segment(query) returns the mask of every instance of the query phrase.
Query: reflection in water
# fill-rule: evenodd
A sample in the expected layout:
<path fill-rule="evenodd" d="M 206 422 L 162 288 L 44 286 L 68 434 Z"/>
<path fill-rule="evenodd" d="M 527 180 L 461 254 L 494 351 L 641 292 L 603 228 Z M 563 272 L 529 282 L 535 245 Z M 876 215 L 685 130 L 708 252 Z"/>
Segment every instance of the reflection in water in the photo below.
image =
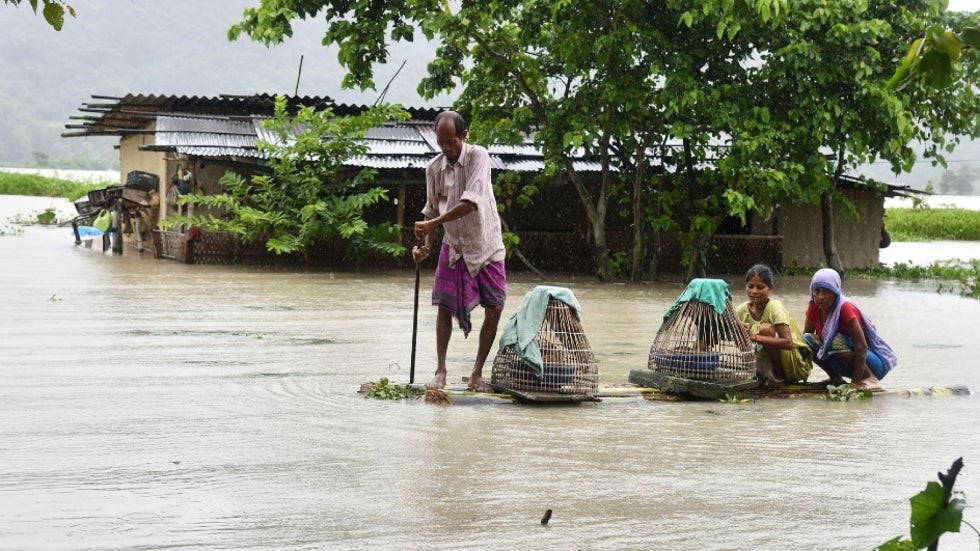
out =
<path fill-rule="evenodd" d="M 414 273 L 292 273 L 175 264 L 130 251 L 116 257 L 74 245 L 68 229 L 31 227 L 25 235 L 0 237 L 3 346 L 0 350 L 0 530 L 0 549 L 256 548 L 261 549 L 385 548 L 762 549 L 868 549 L 908 530 L 908 499 L 961 455 L 967 465 L 957 483 L 970 502 L 980 496 L 980 477 L 973 469 L 980 447 L 972 422 L 980 413 L 976 397 L 890 398 L 842 403 L 817 400 L 673 403 L 626 400 L 567 407 L 504 405 L 450 406 L 365 400 L 356 393 L 359 384 L 385 376 L 405 383 L 410 358 Z M 975 324 L 980 302 L 932 292 L 930 286 L 849 278 L 844 290 L 869 313 L 900 356 L 900 366 L 885 379 L 886 386 L 979 385 Z M 631 369 L 643 368 L 661 317 L 683 288 L 682 284 L 600 285 L 580 277 L 546 282 L 571 288 L 583 306 L 583 325 L 598 359 L 603 384 L 624 383 Z M 434 364 L 434 311 L 422 300 L 417 379 L 428 379 Z M 778 278 L 776 294 L 801 323 L 808 278 Z M 477 342 L 458 338 L 450 344 L 450 378 L 467 375 Z M 515 274 L 506 316 L 538 281 Z M 943 539 L 943 549 L 976 549 L 976 539 L 965 533 Z M 539 523 L 546 508 L 555 511 L 547 527 Z M 732 291 L 741 300 L 741 285 L 735 276 Z"/>

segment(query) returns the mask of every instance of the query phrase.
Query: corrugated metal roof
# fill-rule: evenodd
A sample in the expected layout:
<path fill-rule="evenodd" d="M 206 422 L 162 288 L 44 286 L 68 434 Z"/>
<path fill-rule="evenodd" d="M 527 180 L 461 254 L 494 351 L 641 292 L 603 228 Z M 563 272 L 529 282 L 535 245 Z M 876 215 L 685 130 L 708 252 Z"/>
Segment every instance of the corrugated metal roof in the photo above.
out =
<path fill-rule="evenodd" d="M 146 133 L 148 127 L 157 116 L 174 114 L 249 118 L 254 115 L 269 116 L 273 113 L 276 95 L 268 94 L 203 96 L 127 94 L 123 96 L 91 95 L 92 101 L 83 103 L 79 110 L 83 114 L 70 118 L 81 122 L 65 124 L 67 131 L 62 133 L 62 137 L 108 136 L 123 136 L 135 133 Z M 335 103 L 329 96 L 287 96 L 286 101 L 291 110 L 303 105 L 320 109 L 329 108 L 337 115 L 352 115 L 366 110 L 367 106 Z M 410 107 L 406 109 L 414 119 L 432 121 L 440 109 Z"/>
<path fill-rule="evenodd" d="M 156 146 L 183 148 L 197 146 L 224 148 L 234 148 L 255 149 L 255 133 L 252 121 L 212 118 L 162 116 L 157 118 L 155 137 Z"/>
<path fill-rule="evenodd" d="M 178 154 L 201 158 L 247 158 L 260 159 L 265 158 L 258 150 L 252 149 L 225 147 L 189 146 L 180 146 L 174 149 Z"/>
<path fill-rule="evenodd" d="M 224 95 L 216 97 L 143 95 L 129 94 L 123 97 L 92 96 L 95 101 L 85 104 L 81 111 L 97 114 L 85 116 L 82 124 L 65 126 L 78 131 L 62 135 L 76 136 L 149 134 L 155 136 L 154 145 L 146 145 L 142 149 L 171 151 L 181 155 L 205 158 L 263 158 L 256 145 L 257 140 L 273 142 L 278 138 L 262 127 L 262 121 L 271 117 L 276 96 L 270 94 L 240 95 Z M 429 108 L 408 108 L 412 120 L 379 126 L 366 132 L 367 154 L 351 160 L 351 165 L 385 169 L 421 169 L 440 151 L 432 124 L 441 109 Z M 528 137 L 523 145 L 490 145 L 492 169 L 536 172 L 543 169 L 543 157 Z M 365 110 L 366 106 L 337 104 L 327 97 L 294 96 L 287 98 L 290 106 L 306 105 L 320 108 L 329 107 L 337 115 L 355 114 Z M 577 161 L 574 166 L 584 172 L 600 171 L 599 163 Z"/>
<path fill-rule="evenodd" d="M 347 163 L 349 166 L 364 167 L 379 169 L 424 169 L 430 158 L 404 155 L 382 155 L 378 156 L 356 156 L 351 158 Z"/>
<path fill-rule="evenodd" d="M 181 155 L 208 158 L 264 158 L 256 146 L 256 140 L 274 141 L 277 137 L 261 126 L 266 117 L 237 118 L 165 115 L 157 117 L 156 144 L 144 148 L 155 150 L 171 150 Z M 430 124 L 408 122 L 388 124 L 368 130 L 365 137 L 368 148 L 366 155 L 354 157 L 346 164 L 379 169 L 422 169 L 439 152 L 434 143 L 435 136 Z M 543 157 L 534 146 L 526 144 L 519 146 L 493 146 L 489 148 L 492 169 L 522 172 L 540 172 L 544 169 Z M 601 168 L 600 163 L 577 161 L 573 164 L 577 170 L 584 172 L 598 172 Z"/>

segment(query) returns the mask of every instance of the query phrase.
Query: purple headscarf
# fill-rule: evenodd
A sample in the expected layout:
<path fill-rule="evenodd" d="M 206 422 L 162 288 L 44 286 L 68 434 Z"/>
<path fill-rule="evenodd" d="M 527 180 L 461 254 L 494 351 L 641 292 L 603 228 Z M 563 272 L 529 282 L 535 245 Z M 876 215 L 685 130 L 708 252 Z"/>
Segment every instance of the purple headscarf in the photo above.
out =
<path fill-rule="evenodd" d="M 836 270 L 825 268 L 817 271 L 813 276 L 810 285 L 811 303 L 813 291 L 818 288 L 826 289 L 834 293 L 837 298 L 833 307 L 823 327 L 821 335 L 822 345 L 816 356 L 820 359 L 825 359 L 834 338 L 839 331 L 840 312 L 843 304 L 852 301 L 843 295 L 840 276 Z M 882 359 L 887 371 L 896 366 L 897 362 L 897 356 L 889 345 L 881 338 L 872 322 L 858 307 L 857 309 L 860 314 L 866 340 L 869 348 Z"/>

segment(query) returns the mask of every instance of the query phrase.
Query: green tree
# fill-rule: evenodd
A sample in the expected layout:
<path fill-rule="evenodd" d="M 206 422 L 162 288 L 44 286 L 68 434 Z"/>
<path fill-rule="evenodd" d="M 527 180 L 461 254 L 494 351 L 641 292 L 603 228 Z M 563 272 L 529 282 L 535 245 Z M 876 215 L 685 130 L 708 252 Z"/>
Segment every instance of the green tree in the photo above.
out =
<path fill-rule="evenodd" d="M 66 13 L 74 18 L 77 14 L 72 6 L 61 0 L 41 0 L 42 10 L 42 14 L 49 25 L 57 31 L 60 31 L 63 26 Z M 39 0 L 28 0 L 28 3 L 36 14 L 38 12 Z M 4 0 L 5 4 L 10 5 L 19 6 L 23 0 Z"/>
<path fill-rule="evenodd" d="M 915 158 L 908 141 L 921 137 L 931 141 L 935 155 L 968 123 L 950 114 L 970 102 L 966 78 L 951 96 L 925 103 L 887 89 L 885 69 L 930 17 L 942 15 L 940 0 L 915 0 L 898 5 L 862 1 L 778 0 L 609 0 L 593 4 L 562 1 L 483 0 L 456 5 L 430 0 L 343 2 L 339 0 L 260 0 L 229 33 L 233 39 L 243 33 L 269 45 L 291 35 L 291 20 L 324 16 L 328 24 L 323 43 L 339 45 L 346 86 L 372 88 L 373 64 L 386 61 L 390 46 L 413 38 L 416 27 L 440 45 L 418 90 L 426 98 L 461 87 L 455 107 L 469 116 L 480 141 L 515 142 L 530 134 L 544 153 L 546 175 L 566 178 L 578 192 L 593 238 L 597 276 L 607 280 L 611 274 L 605 228 L 610 211 L 629 216 L 634 226 L 633 277 L 640 270 L 645 230 L 681 232 L 689 276 L 704 272 L 701 262 L 710 237 L 725 216 L 747 217 L 753 210 L 791 200 L 821 203 L 829 221 L 838 177 L 850 168 L 877 158 L 889 159 L 896 170 L 907 170 Z M 840 268 L 831 224 L 826 224 L 825 251 L 829 265 Z M 599 164 L 601 171 L 592 177 L 576 170 L 575 161 L 582 156 Z"/>
<path fill-rule="evenodd" d="M 223 215 L 172 216 L 167 218 L 167 225 L 184 224 L 200 226 L 213 231 L 227 231 L 245 243 L 262 238 L 268 250 L 277 253 L 302 253 L 307 269 L 310 265 L 310 246 L 317 242 L 340 239 L 348 243 L 348 261 L 354 261 L 365 252 L 372 251 L 398 256 L 404 254 L 405 248 L 399 243 L 400 229 L 387 223 L 371 226 L 364 218 L 364 212 L 371 206 L 388 199 L 386 189 L 369 186 L 375 172 L 369 169 L 353 170 L 346 163 L 354 156 L 364 154 L 367 146 L 362 139 L 366 131 L 391 120 L 404 120 L 409 114 L 400 108 L 386 105 L 376 106 L 354 116 L 335 116 L 331 109 L 300 108 L 294 113 L 290 113 L 286 97 L 276 96 L 274 117 L 262 123 L 275 139 L 256 144 L 266 158 L 266 172 L 253 175 L 249 181 L 230 171 L 220 180 L 224 193 L 212 195 L 188 194 L 181 201 L 206 207 Z"/>
<path fill-rule="evenodd" d="M 462 86 L 456 107 L 473 120 L 473 135 L 484 141 L 514 143 L 531 134 L 545 156 L 545 175 L 566 178 L 578 193 L 594 242 L 594 258 L 599 279 L 611 277 L 606 225 L 614 190 L 629 189 L 633 194 L 614 198 L 633 205 L 634 230 L 639 238 L 643 200 L 651 159 L 646 159 L 646 145 L 662 143 L 672 133 L 688 140 L 688 177 L 707 151 L 707 137 L 715 128 L 665 119 L 663 106 L 649 100 L 662 78 L 658 75 L 677 53 L 685 51 L 674 42 L 680 38 L 699 44 L 698 53 L 672 66 L 696 79 L 700 64 L 712 54 L 703 51 L 701 38 L 715 29 L 699 28 L 696 33 L 677 28 L 688 3 L 676 0 L 664 4 L 639 1 L 605 2 L 584 8 L 581 3 L 496 1 L 465 3 L 455 10 L 448 3 L 406 1 L 381 3 L 263 0 L 259 8 L 246 10 L 244 21 L 229 32 L 233 39 L 245 33 L 269 45 L 291 35 L 291 20 L 324 14 L 329 24 L 323 41 L 340 45 L 340 60 L 348 69 L 345 86 L 373 87 L 371 64 L 387 60 L 389 41 L 412 40 L 414 27 L 420 28 L 429 39 L 438 38 L 441 44 L 419 89 L 427 98 Z M 713 231 L 714 226 L 698 213 L 683 219 L 700 237 Z M 711 190 L 702 189 L 700 198 L 681 197 L 693 208 L 718 205 Z M 575 169 L 575 160 L 582 156 L 602 166 L 599 175 L 584 175 Z M 715 56 L 737 58 L 726 45 L 710 43 Z M 672 89 L 659 96 L 678 113 L 684 100 L 671 100 Z M 661 216 L 656 219 L 664 229 L 676 229 Z M 663 211 L 689 213 L 682 204 Z M 636 247 L 633 265 L 638 267 L 642 248 Z M 749 40 L 743 40 L 741 53 L 747 52 Z M 715 182 L 709 178 L 699 178 L 698 182 Z M 660 194 L 657 201 L 674 195 Z M 692 106 L 697 99 L 686 96 Z M 711 98 L 704 97 L 705 110 Z"/>
<path fill-rule="evenodd" d="M 927 88 L 943 89 L 949 87 L 955 80 L 955 65 L 960 59 L 965 47 L 980 51 L 980 27 L 976 26 L 964 27 L 960 34 L 939 24 L 934 24 L 927 28 L 923 37 L 916 39 L 912 44 L 906 56 L 902 59 L 888 84 L 891 89 L 901 89 L 916 81 L 917 76 L 921 85 Z"/>
<path fill-rule="evenodd" d="M 746 207 L 792 201 L 820 204 L 823 216 L 824 254 L 827 265 L 843 271 L 837 251 L 832 219 L 833 203 L 843 200 L 835 184 L 839 176 L 879 158 L 890 162 L 895 173 L 910 170 L 917 156 L 908 144 L 918 140 L 927 146 L 925 155 L 938 159 L 964 135 L 977 135 L 977 119 L 960 117 L 961 111 L 975 112 L 979 106 L 973 87 L 978 81 L 975 74 L 963 74 L 953 81 L 945 95 L 925 101 L 912 93 L 898 93 L 886 86 L 893 62 L 903 53 L 907 42 L 936 17 L 954 17 L 944 12 L 945 2 L 930 0 L 905 1 L 900 5 L 849 0 L 828 3 L 815 0 L 795 1 L 792 11 L 780 13 L 776 32 L 758 35 L 758 65 L 750 77 L 751 87 L 744 90 L 745 105 L 733 108 L 732 147 L 718 165 L 728 186 L 729 202 L 735 213 Z"/>

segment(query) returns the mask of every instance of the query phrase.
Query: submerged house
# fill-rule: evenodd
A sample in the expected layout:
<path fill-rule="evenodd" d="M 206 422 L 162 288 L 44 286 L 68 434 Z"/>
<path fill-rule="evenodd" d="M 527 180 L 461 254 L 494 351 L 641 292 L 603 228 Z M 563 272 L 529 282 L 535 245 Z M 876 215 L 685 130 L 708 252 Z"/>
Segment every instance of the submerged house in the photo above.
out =
<path fill-rule="evenodd" d="M 63 137 L 117 136 L 123 182 L 117 203 L 126 244 L 142 250 L 144 243 L 152 243 L 155 256 L 196 263 L 267 263 L 274 258 L 261 244 L 243 245 L 229 236 L 189 231 L 159 231 L 158 223 L 182 207 L 177 203 L 181 193 L 220 193 L 219 179 L 230 170 L 246 178 L 261 169 L 262 157 L 255 140 L 268 138 L 261 122 L 272 115 L 275 96 L 266 94 L 242 96 L 224 95 L 215 97 L 138 95 L 118 97 L 93 96 L 66 127 Z M 351 160 L 352 168 L 369 167 L 377 170 L 375 184 L 388 189 L 395 200 L 373 209 L 372 217 L 410 227 L 424 205 L 424 167 L 439 151 L 432 126 L 439 109 L 409 109 L 411 120 L 372 129 L 367 135 L 368 154 Z M 717 273 L 740 273 L 750 264 L 760 260 L 774 266 L 814 267 L 822 265 L 820 209 L 814 205 L 781 205 L 765 218 L 757 217 L 746 227 L 733 228 L 728 234 L 715 236 L 709 266 Z M 579 260 L 591 250 L 591 238 L 580 201 L 571 185 L 558 182 L 543 192 L 541 199 L 528 207 L 511 208 L 504 214 L 510 230 L 520 236 L 522 253 L 536 269 L 559 271 L 592 271 Z M 877 265 L 884 196 L 855 180 L 845 192 L 860 214 L 860 219 L 845 216 L 840 207 L 834 217 L 839 252 L 846 266 L 859 269 Z M 530 143 L 517 146 L 494 145 L 489 147 L 494 175 L 510 170 L 530 177 L 544 169 L 543 155 Z M 288 97 L 291 106 L 330 107 L 338 116 L 363 111 L 363 106 L 335 104 L 329 97 Z M 632 235 L 625 220 L 611 220 L 607 236 L 611 251 L 629 251 Z M 676 239 L 664 239 L 660 246 L 662 272 L 677 267 L 680 251 Z M 313 256 L 319 265 L 328 266 L 337 262 L 337 250 L 326 245 Z M 587 177 L 600 174 L 600 163 L 580 159 L 575 168 Z M 373 259 L 381 265 L 400 265 L 408 260 Z M 275 257 L 275 262 L 299 262 L 298 258 Z M 902 188 L 890 187 L 887 193 L 902 194 Z M 405 232 L 402 243 L 411 244 L 410 232 Z"/>

